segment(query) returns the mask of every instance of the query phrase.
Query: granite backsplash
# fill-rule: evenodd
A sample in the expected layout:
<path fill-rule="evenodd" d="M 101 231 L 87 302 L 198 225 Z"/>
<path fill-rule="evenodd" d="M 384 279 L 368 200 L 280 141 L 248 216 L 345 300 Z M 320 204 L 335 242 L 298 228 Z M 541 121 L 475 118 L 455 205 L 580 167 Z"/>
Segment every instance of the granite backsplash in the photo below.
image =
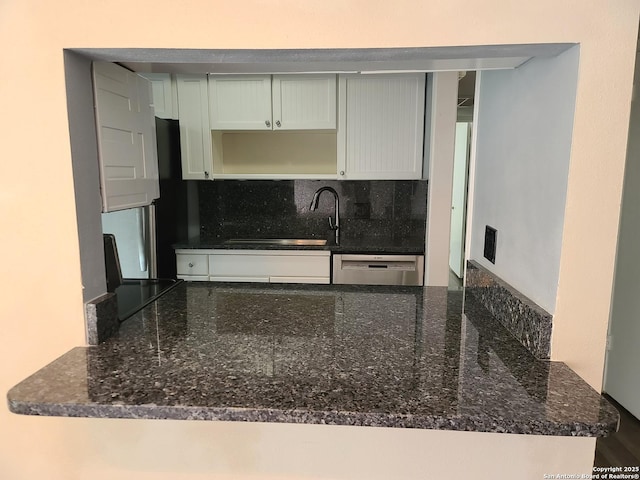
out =
<path fill-rule="evenodd" d="M 314 192 L 322 186 L 330 186 L 336 190 L 340 198 L 340 213 L 341 235 L 351 238 L 386 237 L 394 239 L 425 236 L 427 185 L 427 180 L 395 181 L 391 180 L 361 181 L 289 180 L 224 180 L 209 182 L 198 182 L 199 208 L 202 240 L 237 238 L 325 238 L 329 235 L 328 217 L 334 215 L 334 197 L 326 192 L 322 194 L 317 210 L 312 212 L 309 208 Z"/>
<path fill-rule="evenodd" d="M 466 279 L 466 291 L 478 299 L 483 306 L 528 350 L 539 359 L 549 359 L 551 351 L 551 340 L 553 316 L 499 277 L 472 260 L 467 262 Z"/>

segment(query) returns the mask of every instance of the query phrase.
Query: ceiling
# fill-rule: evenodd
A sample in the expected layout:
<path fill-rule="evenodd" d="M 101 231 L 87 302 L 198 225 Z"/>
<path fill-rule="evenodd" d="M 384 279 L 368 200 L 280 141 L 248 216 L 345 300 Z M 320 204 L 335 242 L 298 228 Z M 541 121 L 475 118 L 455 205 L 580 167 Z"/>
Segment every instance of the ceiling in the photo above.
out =
<path fill-rule="evenodd" d="M 386 48 L 328 49 L 243 49 L 233 50 L 211 49 L 152 49 L 142 48 L 120 49 L 68 49 L 92 59 L 118 63 L 138 73 L 150 73 L 201 74 L 205 73 L 226 74 L 325 72 L 345 72 L 360 73 L 417 71 L 422 72 L 453 71 L 467 72 L 459 81 L 459 106 L 470 108 L 473 104 L 475 85 L 475 71 L 483 70 L 516 68 L 535 57 L 553 57 L 576 45 L 571 43 L 548 44 L 493 45 L 475 46 Z"/>

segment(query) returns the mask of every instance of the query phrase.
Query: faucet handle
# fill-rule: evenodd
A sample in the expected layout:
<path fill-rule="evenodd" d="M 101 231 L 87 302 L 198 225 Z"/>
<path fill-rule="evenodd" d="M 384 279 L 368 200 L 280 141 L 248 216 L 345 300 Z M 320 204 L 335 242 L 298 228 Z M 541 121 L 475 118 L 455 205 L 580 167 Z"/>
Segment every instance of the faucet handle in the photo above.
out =
<path fill-rule="evenodd" d="M 331 230 L 337 230 L 338 228 L 335 224 L 334 226 L 333 220 L 331 216 L 329 216 L 328 219 L 329 225 Z"/>

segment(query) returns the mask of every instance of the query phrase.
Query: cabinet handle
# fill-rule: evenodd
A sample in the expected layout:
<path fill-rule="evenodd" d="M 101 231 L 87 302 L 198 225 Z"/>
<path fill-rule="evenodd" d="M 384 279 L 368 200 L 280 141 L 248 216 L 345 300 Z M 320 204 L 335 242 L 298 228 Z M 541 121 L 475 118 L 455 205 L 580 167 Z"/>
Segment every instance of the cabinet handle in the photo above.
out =
<path fill-rule="evenodd" d="M 194 267 L 194 265 L 191 261 L 188 265 L 190 268 Z"/>
<path fill-rule="evenodd" d="M 341 171 L 339 172 L 341 176 L 344 176 L 345 175 L 345 171 Z"/>
<path fill-rule="evenodd" d="M 206 179 L 210 178 L 209 177 L 209 173 L 208 171 L 204 171 L 205 180 Z"/>
<path fill-rule="evenodd" d="M 267 127 L 271 127 L 271 123 L 268 119 L 267 121 L 266 119 L 265 124 Z"/>
<path fill-rule="evenodd" d="M 276 125 L 277 127 L 281 127 L 281 123 L 278 119 L 276 122 Z"/>

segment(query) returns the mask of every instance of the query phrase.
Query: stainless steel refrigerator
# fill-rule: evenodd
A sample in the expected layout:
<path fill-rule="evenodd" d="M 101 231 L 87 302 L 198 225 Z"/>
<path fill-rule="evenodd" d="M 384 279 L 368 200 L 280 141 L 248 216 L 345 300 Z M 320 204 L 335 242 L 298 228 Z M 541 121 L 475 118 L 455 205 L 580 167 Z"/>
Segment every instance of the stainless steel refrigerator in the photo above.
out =
<path fill-rule="evenodd" d="M 197 218 L 197 190 L 194 182 L 182 181 L 178 121 L 156 118 L 156 128 L 159 175 L 160 197 L 147 206 L 102 214 L 103 233 L 114 235 L 122 280 L 121 285 L 114 289 L 117 294 L 121 321 L 175 284 L 176 274 L 176 262 L 173 244 L 187 240 L 190 232 L 189 225 L 193 224 L 191 230 L 197 234 L 199 228 Z"/>

